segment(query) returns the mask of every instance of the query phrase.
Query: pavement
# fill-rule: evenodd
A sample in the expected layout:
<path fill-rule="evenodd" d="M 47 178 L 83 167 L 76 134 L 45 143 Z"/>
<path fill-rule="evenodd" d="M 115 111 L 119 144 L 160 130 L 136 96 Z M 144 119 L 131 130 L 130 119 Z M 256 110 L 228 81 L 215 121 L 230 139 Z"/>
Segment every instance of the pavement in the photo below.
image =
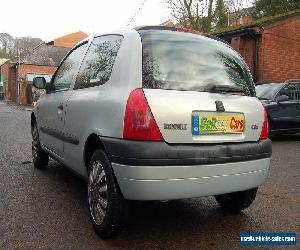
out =
<path fill-rule="evenodd" d="M 110 240 L 103 241 L 94 232 L 88 217 L 88 211 L 86 201 L 86 183 L 63 167 L 54 161 L 50 162 L 48 170 L 34 170 L 31 159 L 30 110 L 21 109 L 17 106 L 0 101 L 0 249 L 31 249 L 35 248 L 52 249 L 152 249 L 156 248 L 181 249 L 240 249 L 239 236 L 240 232 L 296 232 L 299 242 L 300 222 L 300 135 L 285 136 L 273 138 L 273 153 L 269 177 L 266 183 L 260 187 L 257 197 L 252 206 L 238 215 L 232 215 L 222 212 L 213 197 L 207 197 L 166 202 L 143 202 L 133 203 L 128 225 L 122 234 Z M 274 249 L 286 249 L 286 248 L 275 247 Z"/>

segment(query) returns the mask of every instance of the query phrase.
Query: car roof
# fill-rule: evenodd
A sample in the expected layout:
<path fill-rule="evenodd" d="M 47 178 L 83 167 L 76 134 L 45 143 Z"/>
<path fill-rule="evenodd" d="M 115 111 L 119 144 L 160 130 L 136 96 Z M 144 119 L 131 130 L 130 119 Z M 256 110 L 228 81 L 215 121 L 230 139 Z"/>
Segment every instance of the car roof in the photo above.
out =
<path fill-rule="evenodd" d="M 147 26 L 128 27 L 122 27 L 118 29 L 108 31 L 99 33 L 95 33 L 80 41 L 72 48 L 74 48 L 78 47 L 80 45 L 93 39 L 94 37 L 108 35 L 117 34 L 125 36 L 135 36 L 137 35 L 139 31 L 155 30 L 160 31 L 158 30 L 165 31 L 172 31 L 184 33 L 188 33 L 205 37 L 212 40 L 215 40 L 226 45 L 226 46 L 231 47 L 231 45 L 226 41 L 217 37 L 195 30 L 191 29 L 180 28 L 163 26 L 164 25 L 145 25 Z"/>
<path fill-rule="evenodd" d="M 285 83 L 293 83 L 300 84 L 300 79 L 288 79 L 290 80 L 286 80 Z"/>
<path fill-rule="evenodd" d="M 294 84 L 299 84 L 300 86 L 300 80 L 286 80 L 288 81 L 277 83 L 273 83 L 259 82 L 255 84 L 255 87 L 262 86 L 278 87 L 279 88 L 284 86 L 284 85 L 293 83 Z"/>
<path fill-rule="evenodd" d="M 173 27 L 164 26 L 160 25 L 156 26 L 151 26 L 152 25 L 148 26 L 138 26 L 134 28 L 134 29 L 138 31 L 145 30 L 166 30 L 177 31 L 177 28 Z"/>

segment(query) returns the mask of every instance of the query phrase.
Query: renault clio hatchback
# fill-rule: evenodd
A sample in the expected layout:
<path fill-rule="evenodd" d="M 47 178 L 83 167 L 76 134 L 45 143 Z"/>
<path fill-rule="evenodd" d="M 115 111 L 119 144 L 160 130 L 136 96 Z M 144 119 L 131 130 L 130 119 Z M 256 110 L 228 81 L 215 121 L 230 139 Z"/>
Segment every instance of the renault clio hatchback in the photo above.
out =
<path fill-rule="evenodd" d="M 103 238 L 107 238 L 120 231 L 125 222 L 129 200 L 169 200 L 213 195 L 224 210 L 231 212 L 238 212 L 248 207 L 255 198 L 258 186 L 265 181 L 270 163 L 271 150 L 266 113 L 261 103 L 255 96 L 255 90 L 248 68 L 237 52 L 224 43 L 204 36 L 180 32 L 173 28 L 149 27 L 129 28 L 95 36 L 81 42 L 69 52 L 57 70 L 49 84 L 41 77 L 34 78 L 34 86 L 46 90 L 35 106 L 31 117 L 33 162 L 36 168 L 46 168 L 50 156 L 88 180 L 87 197 L 91 221 L 96 232 Z"/>

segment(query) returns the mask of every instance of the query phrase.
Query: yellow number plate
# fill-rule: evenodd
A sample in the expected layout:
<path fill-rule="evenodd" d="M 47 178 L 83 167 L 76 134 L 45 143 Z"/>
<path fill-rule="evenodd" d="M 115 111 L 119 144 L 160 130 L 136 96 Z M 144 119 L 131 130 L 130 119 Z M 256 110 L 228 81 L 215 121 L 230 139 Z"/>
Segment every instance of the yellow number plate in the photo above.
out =
<path fill-rule="evenodd" d="M 244 129 L 244 115 L 233 115 L 235 116 L 225 115 L 218 116 L 210 115 L 205 116 L 199 115 L 193 115 L 192 118 L 193 135 L 209 134 L 220 133 L 243 133 Z"/>

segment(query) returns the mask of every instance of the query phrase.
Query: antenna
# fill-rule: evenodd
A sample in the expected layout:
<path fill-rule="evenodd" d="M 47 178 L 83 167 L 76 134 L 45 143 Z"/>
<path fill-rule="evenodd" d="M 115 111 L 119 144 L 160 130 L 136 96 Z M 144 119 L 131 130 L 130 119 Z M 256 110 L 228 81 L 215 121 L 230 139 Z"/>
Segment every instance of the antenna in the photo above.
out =
<path fill-rule="evenodd" d="M 138 9 L 134 14 L 133 17 L 132 17 L 127 25 L 128 27 L 134 19 L 142 8 L 147 1 L 148 0 L 143 0 L 143 1 Z"/>

